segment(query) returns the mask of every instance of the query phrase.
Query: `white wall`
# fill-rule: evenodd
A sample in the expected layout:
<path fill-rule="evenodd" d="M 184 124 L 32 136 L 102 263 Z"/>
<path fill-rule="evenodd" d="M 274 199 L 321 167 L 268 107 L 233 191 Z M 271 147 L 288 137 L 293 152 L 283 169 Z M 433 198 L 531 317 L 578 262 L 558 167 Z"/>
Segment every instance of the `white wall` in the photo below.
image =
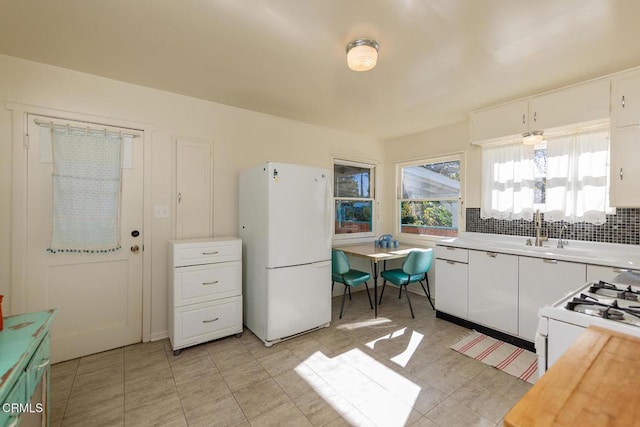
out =
<path fill-rule="evenodd" d="M 383 142 L 370 137 L 342 132 L 161 91 L 1 55 L 0 56 L 0 293 L 5 295 L 5 315 L 10 314 L 9 298 L 11 271 L 11 205 L 12 167 L 11 112 L 3 107 L 8 102 L 24 104 L 82 114 L 89 114 L 102 117 L 149 124 L 157 130 L 152 137 L 152 163 L 152 184 L 150 189 L 152 205 L 173 205 L 174 199 L 172 192 L 175 137 L 187 137 L 214 141 L 214 235 L 237 235 L 237 175 L 239 170 L 269 160 L 331 168 L 333 155 L 377 160 L 382 161 L 384 153 Z M 173 223 L 170 219 L 154 219 L 150 229 L 144 231 L 152 234 L 151 297 L 151 336 L 161 336 L 167 330 L 167 241 L 172 238 Z M 380 173 L 384 173 L 384 167 L 380 166 Z"/>
<path fill-rule="evenodd" d="M 465 153 L 464 179 L 465 183 L 463 196 L 465 204 L 462 208 L 475 207 L 480 207 L 481 173 L 481 152 L 479 147 L 470 145 L 469 138 L 469 121 L 464 121 L 414 134 L 386 140 L 384 154 L 385 161 L 384 184 L 384 192 L 387 196 L 389 202 L 385 203 L 382 228 L 382 233 L 394 233 L 394 225 L 396 204 L 390 202 L 395 198 L 396 172 L 396 164 L 408 161 L 424 159 L 462 152 Z"/>

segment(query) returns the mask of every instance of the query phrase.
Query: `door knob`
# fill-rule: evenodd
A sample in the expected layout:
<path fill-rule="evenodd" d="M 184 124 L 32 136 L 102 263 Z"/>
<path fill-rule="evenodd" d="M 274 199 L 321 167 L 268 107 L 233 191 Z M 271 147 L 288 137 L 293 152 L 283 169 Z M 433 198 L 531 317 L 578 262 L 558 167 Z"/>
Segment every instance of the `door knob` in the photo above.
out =
<path fill-rule="evenodd" d="M 131 252 L 136 253 L 138 252 L 140 248 L 139 247 L 138 245 L 135 245 L 131 246 Z"/>

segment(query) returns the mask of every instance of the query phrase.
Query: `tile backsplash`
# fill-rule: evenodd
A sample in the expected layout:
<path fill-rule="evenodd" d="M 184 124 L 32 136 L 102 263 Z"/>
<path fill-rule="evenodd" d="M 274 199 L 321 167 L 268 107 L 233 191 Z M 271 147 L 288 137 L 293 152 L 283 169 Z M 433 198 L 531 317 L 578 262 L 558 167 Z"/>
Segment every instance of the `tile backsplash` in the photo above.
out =
<path fill-rule="evenodd" d="M 615 215 L 607 215 L 605 225 L 595 225 L 581 222 L 572 224 L 563 222 L 546 222 L 542 214 L 543 221 L 542 226 L 543 234 L 548 234 L 549 238 L 559 238 L 564 225 L 568 226 L 562 235 L 562 239 L 640 245 L 640 208 L 618 208 Z M 535 236 L 534 221 L 516 220 L 480 219 L 480 208 L 466 208 L 466 231 L 517 236 Z"/>

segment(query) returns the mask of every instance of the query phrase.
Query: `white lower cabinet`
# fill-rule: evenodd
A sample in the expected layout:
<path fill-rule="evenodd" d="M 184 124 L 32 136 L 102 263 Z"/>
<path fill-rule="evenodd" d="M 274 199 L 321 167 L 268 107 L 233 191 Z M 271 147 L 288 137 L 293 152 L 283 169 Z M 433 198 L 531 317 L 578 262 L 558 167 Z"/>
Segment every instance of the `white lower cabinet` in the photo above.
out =
<path fill-rule="evenodd" d="M 445 248 L 437 246 L 435 268 L 436 310 L 464 319 L 468 318 L 468 252 L 466 249 L 452 248 Z"/>
<path fill-rule="evenodd" d="M 241 240 L 236 238 L 210 238 L 169 241 L 169 336 L 175 355 L 183 348 L 230 335 L 242 333 L 242 253 Z"/>
<path fill-rule="evenodd" d="M 519 256 L 519 263 L 518 331 L 518 336 L 529 341 L 534 341 L 539 320 L 538 313 L 540 308 L 552 304 L 569 293 L 584 285 L 586 278 L 586 264 L 568 262 L 549 259 L 527 257 Z"/>
<path fill-rule="evenodd" d="M 591 265 L 587 265 L 587 273 L 586 280 L 589 282 L 597 282 L 601 280 L 610 282 L 615 280 L 618 276 L 625 273 L 630 274 L 636 275 L 640 275 L 640 270 L 634 270 L 615 267 L 605 266 Z"/>
<path fill-rule="evenodd" d="M 199 342 L 203 342 L 237 333 L 242 327 L 242 300 L 240 296 L 180 307 L 178 307 L 174 311 L 175 329 L 182 342 L 187 343 L 195 341 Z"/>
<path fill-rule="evenodd" d="M 468 317 L 470 321 L 483 325 L 514 335 L 518 334 L 518 256 L 492 252 L 469 250 L 468 277 Z"/>

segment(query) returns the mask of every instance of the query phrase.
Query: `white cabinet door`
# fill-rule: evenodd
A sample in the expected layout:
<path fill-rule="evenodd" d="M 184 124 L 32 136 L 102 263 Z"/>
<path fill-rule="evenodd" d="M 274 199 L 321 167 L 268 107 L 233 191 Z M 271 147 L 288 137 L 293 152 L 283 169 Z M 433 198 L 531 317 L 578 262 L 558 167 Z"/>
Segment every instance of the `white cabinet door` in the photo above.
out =
<path fill-rule="evenodd" d="M 527 130 L 528 101 L 524 100 L 501 105 L 496 107 L 471 113 L 471 142 L 485 141 L 498 138 L 511 136 L 518 137 Z"/>
<path fill-rule="evenodd" d="M 514 255 L 501 254 L 490 252 L 469 250 L 469 271 L 468 312 L 469 320 L 514 335 L 518 333 L 518 257 Z"/>
<path fill-rule="evenodd" d="M 524 257 L 519 257 L 519 295 L 518 302 L 519 308 L 518 335 L 522 338 L 533 342 L 538 324 L 538 310 L 544 306 L 552 304 L 569 293 L 584 285 L 586 277 L 586 264 L 566 262 L 548 259 Z"/>
<path fill-rule="evenodd" d="M 531 98 L 529 105 L 529 130 L 546 130 L 554 128 L 608 118 L 610 114 L 610 79 L 602 79 L 537 96 Z"/>
<path fill-rule="evenodd" d="M 640 72 L 635 71 L 624 75 L 617 79 L 615 84 L 616 94 L 613 105 L 615 114 L 615 127 L 621 127 L 635 125 L 640 125 Z"/>
<path fill-rule="evenodd" d="M 597 282 L 601 280 L 609 282 L 615 282 L 616 278 L 622 274 L 623 274 L 627 277 L 632 277 L 632 275 L 638 277 L 640 274 L 640 270 L 634 270 L 626 269 L 615 267 L 592 265 L 587 265 L 587 282 Z"/>
<path fill-rule="evenodd" d="M 611 184 L 610 193 L 611 205 L 615 207 L 640 207 L 640 193 L 637 188 L 637 184 L 640 180 L 640 127 L 632 127 L 618 128 L 614 130 L 614 138 L 611 144 Z"/>
<path fill-rule="evenodd" d="M 436 281 L 435 285 L 436 293 L 436 310 L 444 312 L 464 319 L 468 319 L 468 264 L 448 260 L 436 259 Z"/>
<path fill-rule="evenodd" d="M 201 237 L 208 237 L 213 235 L 213 211 L 212 207 L 213 193 L 213 144 L 209 142 L 203 142 L 179 139 L 176 144 L 176 187 L 177 191 L 176 200 L 176 239 L 183 239 Z"/>

